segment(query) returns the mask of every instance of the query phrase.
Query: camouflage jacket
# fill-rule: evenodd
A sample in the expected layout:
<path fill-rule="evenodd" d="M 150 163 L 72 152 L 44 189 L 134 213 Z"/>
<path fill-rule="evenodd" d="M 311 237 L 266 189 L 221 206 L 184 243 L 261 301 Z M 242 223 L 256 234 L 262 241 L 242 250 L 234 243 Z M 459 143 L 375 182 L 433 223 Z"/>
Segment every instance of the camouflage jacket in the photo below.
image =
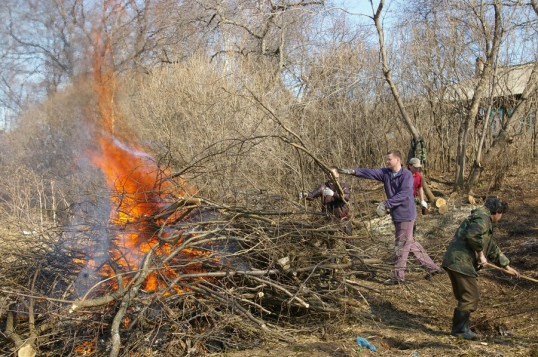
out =
<path fill-rule="evenodd" d="M 443 258 L 442 266 L 453 271 L 466 275 L 477 277 L 478 263 L 477 252 L 483 251 L 488 261 L 502 267 L 509 265 L 509 260 L 500 250 L 493 239 L 493 230 L 490 210 L 485 207 L 481 207 L 472 211 L 469 217 L 460 225 L 446 251 Z"/>

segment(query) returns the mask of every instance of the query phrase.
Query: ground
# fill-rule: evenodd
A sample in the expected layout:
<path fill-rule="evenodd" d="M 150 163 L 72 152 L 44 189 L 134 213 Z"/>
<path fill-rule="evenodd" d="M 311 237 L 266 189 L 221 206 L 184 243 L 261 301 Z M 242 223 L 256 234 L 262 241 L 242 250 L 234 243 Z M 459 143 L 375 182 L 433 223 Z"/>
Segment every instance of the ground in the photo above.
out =
<path fill-rule="evenodd" d="M 351 293 L 344 316 L 333 319 L 329 317 L 322 323 L 305 321 L 305 332 L 293 337 L 293 342 L 279 342 L 267 343 L 257 349 L 219 353 L 211 356 L 243 357 L 304 356 L 312 357 L 339 356 L 481 356 L 501 357 L 516 356 L 538 356 L 538 299 L 536 295 L 538 284 L 524 279 L 515 279 L 493 269 L 483 269 L 479 279 L 481 301 L 478 309 L 471 317 L 471 328 L 483 336 L 482 341 L 470 342 L 450 336 L 451 318 L 455 303 L 447 274 L 432 277 L 429 281 L 424 278 L 424 272 L 411 263 L 411 270 L 406 276 L 408 283 L 402 286 L 385 286 L 379 279 L 351 278 L 372 289 L 359 288 L 357 292 Z M 428 215 L 418 217 L 417 238 L 425 247 L 436 262 L 440 263 L 445 248 L 459 224 L 473 208 L 480 204 L 486 195 L 508 199 L 510 209 L 495 229 L 495 239 L 503 251 L 511 260 L 511 265 L 528 277 L 538 279 L 538 222 L 538 168 L 534 167 L 507 178 L 503 189 L 493 192 L 480 187 L 473 193 L 478 201 L 477 205 L 470 205 L 467 196 L 450 196 L 452 175 L 432 177 L 430 183 L 436 196 L 443 196 L 448 202 L 449 212 L 443 215 L 434 210 Z M 371 220 L 374 239 L 391 239 L 389 226 L 382 220 Z M 363 337 L 376 347 L 377 352 L 358 346 L 356 337 Z M 364 190 L 378 187 L 365 185 Z M 380 258 L 387 259 L 386 254 L 380 253 Z"/>

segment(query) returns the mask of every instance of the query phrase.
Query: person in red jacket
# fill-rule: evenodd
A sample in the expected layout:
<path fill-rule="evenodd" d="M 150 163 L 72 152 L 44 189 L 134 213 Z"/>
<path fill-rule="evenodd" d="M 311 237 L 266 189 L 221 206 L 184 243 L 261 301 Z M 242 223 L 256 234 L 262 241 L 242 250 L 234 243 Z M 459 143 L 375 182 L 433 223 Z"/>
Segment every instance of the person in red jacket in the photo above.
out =
<path fill-rule="evenodd" d="M 421 167 L 421 161 L 417 158 L 411 158 L 408 163 L 408 167 L 409 171 L 413 174 L 413 195 L 416 203 L 420 203 L 423 208 L 427 209 L 428 205 L 424 198 L 424 192 L 422 184 L 422 177 L 419 171 Z"/>

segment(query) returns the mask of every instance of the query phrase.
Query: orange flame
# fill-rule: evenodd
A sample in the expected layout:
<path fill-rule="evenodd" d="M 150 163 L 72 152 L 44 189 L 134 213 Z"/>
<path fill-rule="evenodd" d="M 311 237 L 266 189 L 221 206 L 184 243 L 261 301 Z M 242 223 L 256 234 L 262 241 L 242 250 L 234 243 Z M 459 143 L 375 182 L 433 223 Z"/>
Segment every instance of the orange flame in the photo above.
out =
<path fill-rule="evenodd" d="M 171 182 L 168 171 L 160 169 L 151 156 L 132 140 L 134 137 L 128 128 L 120 128 L 130 140 L 129 144 L 122 141 L 115 134 L 123 124 L 121 115 L 114 103 L 115 90 L 116 86 L 109 54 L 110 50 L 109 41 L 101 41 L 100 36 L 95 36 L 94 86 L 98 101 L 99 118 L 96 130 L 97 149 L 93 149 L 89 154 L 92 164 L 101 170 L 111 191 L 111 203 L 114 208 L 110 214 L 109 221 L 120 229 L 109 250 L 110 256 L 118 267 L 125 271 L 138 270 L 144 257 L 158 242 L 152 221 L 147 218 L 169 207 L 176 198 L 195 194 L 197 189 L 180 180 L 180 188 Z M 178 273 L 167 267 L 163 271 L 152 273 L 144 284 L 143 289 L 151 291 L 164 287 L 164 283 L 158 279 L 160 273 L 170 278 L 176 278 Z M 111 266 L 97 266 L 95 261 L 90 260 L 87 264 L 101 275 L 114 276 L 114 272 Z M 160 255 L 172 251 L 162 243 L 159 249 Z M 184 253 L 195 255 L 208 255 L 201 251 Z M 124 281 L 129 282 L 129 276 Z"/>
<path fill-rule="evenodd" d="M 93 354 L 96 350 L 94 342 L 86 340 L 81 342 L 77 348 L 75 349 L 75 353 L 78 355 L 89 355 Z"/>

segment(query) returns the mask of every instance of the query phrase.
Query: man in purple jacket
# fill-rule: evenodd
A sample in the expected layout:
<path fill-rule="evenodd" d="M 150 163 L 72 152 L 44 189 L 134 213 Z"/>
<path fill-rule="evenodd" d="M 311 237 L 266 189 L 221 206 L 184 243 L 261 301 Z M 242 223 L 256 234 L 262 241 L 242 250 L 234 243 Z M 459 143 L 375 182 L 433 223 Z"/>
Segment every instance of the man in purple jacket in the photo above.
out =
<path fill-rule="evenodd" d="M 376 212 L 380 215 L 385 214 L 387 208 L 390 210 L 390 214 L 395 227 L 395 266 L 394 277 L 385 283 L 390 284 L 396 284 L 403 283 L 405 279 L 405 270 L 409 253 L 411 252 L 421 264 L 425 267 L 428 272 L 428 277 L 435 274 L 441 273 L 440 269 L 433 261 L 419 242 L 415 241 L 413 234 L 413 227 L 416 216 L 416 211 L 413 194 L 413 174 L 402 166 L 402 157 L 400 152 L 396 150 L 392 150 L 387 153 L 386 158 L 386 167 L 377 169 L 360 168 L 352 169 L 338 169 L 339 173 L 357 176 L 363 178 L 377 180 L 383 182 L 387 200 L 379 204 Z"/>

